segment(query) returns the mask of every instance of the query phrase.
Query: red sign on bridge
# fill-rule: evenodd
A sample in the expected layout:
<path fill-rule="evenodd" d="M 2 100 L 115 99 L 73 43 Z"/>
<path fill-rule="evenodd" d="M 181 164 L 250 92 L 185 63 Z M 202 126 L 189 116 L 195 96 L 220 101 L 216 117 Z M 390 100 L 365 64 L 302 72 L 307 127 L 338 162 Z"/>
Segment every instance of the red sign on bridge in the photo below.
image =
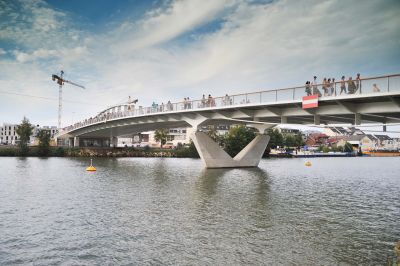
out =
<path fill-rule="evenodd" d="M 302 99 L 302 107 L 303 109 L 314 108 L 318 107 L 318 95 L 312 95 L 308 96 L 304 96 Z"/>

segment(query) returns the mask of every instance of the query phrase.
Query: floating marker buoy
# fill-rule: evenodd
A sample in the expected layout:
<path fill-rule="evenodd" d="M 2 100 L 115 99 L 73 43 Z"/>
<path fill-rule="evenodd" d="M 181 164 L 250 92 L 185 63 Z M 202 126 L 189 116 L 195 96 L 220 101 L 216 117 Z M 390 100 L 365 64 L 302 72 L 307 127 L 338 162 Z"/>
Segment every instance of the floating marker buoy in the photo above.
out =
<path fill-rule="evenodd" d="M 310 161 L 307 161 L 305 164 L 305 166 L 311 166 L 312 165 Z"/>
<path fill-rule="evenodd" d="M 91 162 L 90 166 L 86 168 L 86 171 L 93 171 L 91 172 L 96 171 L 96 169 L 92 164 L 92 160 L 91 158 Z"/>

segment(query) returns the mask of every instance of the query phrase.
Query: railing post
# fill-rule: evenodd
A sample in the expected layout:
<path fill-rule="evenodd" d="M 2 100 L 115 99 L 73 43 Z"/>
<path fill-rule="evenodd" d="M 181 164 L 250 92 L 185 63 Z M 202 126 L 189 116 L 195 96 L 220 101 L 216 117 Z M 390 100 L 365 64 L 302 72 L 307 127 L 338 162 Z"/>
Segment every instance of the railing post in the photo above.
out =
<path fill-rule="evenodd" d="M 389 83 L 390 78 L 388 75 L 387 80 L 387 91 L 390 92 L 390 86 L 389 88 L 390 81 Z"/>
<path fill-rule="evenodd" d="M 337 84 L 335 81 L 334 85 L 335 97 L 337 96 L 336 86 Z"/>
<path fill-rule="evenodd" d="M 262 103 L 262 93 L 260 91 L 260 103 Z"/>
<path fill-rule="evenodd" d="M 277 96 L 278 92 L 277 89 L 276 91 L 275 89 L 275 102 L 277 102 L 278 94 Z"/>
<path fill-rule="evenodd" d="M 293 96 L 292 100 L 295 100 L 295 88 L 293 88 Z"/>

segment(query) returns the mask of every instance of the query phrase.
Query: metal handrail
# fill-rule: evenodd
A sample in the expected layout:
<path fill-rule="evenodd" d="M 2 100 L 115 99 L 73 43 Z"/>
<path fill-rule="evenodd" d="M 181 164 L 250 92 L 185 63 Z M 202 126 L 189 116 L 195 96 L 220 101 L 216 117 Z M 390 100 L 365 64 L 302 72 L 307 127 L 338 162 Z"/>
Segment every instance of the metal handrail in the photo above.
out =
<path fill-rule="evenodd" d="M 205 98 L 206 104 L 204 105 L 203 99 L 197 99 L 184 102 L 185 101 L 171 103 L 171 102 L 161 105 L 146 107 L 139 106 L 139 108 L 135 108 L 135 105 L 129 103 L 125 103 L 111 106 L 102 111 L 96 116 L 76 123 L 63 129 L 60 133 L 66 132 L 90 125 L 91 125 L 125 117 L 132 117 L 169 112 L 172 112 L 188 110 L 196 110 L 208 108 L 251 105 L 251 104 L 258 103 L 278 102 L 279 93 L 291 91 L 291 100 L 301 100 L 301 97 L 297 96 L 297 90 L 302 89 L 301 94 L 303 97 L 306 87 L 307 86 L 298 86 L 271 90 L 267 90 L 223 96 L 212 98 L 211 99 Z M 342 81 L 330 82 L 328 96 L 326 92 L 321 92 L 318 90 L 323 88 L 324 84 L 321 83 L 316 85 L 310 84 L 309 88 L 313 89 L 315 86 L 320 94 L 325 93 L 320 98 L 329 97 L 336 97 L 342 93 L 337 94 L 337 89 Z M 382 89 L 380 92 L 386 92 L 390 91 L 390 79 L 394 77 L 400 77 L 400 74 L 392 74 L 383 76 L 369 77 L 360 79 L 360 85 L 358 94 L 366 94 L 361 91 L 361 86 L 364 81 L 387 79 L 387 90 Z M 263 101 L 263 94 L 271 94 L 274 101 Z M 249 95 L 250 97 L 258 95 L 259 101 L 254 102 L 250 102 Z M 119 109 L 126 109 L 123 111 L 114 112 L 114 109 Z M 234 98 L 242 100 L 240 102 L 236 102 Z M 359 82 L 355 79 L 351 80 L 355 83 Z M 345 84 L 348 84 L 349 80 L 344 80 Z M 127 110 L 130 106 L 131 110 Z M 375 94 L 379 92 L 374 92 Z"/>

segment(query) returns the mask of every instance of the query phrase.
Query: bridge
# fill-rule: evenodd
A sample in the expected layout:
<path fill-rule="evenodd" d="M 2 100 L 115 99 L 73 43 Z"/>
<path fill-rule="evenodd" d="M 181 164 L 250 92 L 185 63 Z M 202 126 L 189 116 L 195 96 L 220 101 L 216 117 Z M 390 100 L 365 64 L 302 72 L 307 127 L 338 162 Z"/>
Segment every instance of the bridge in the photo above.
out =
<path fill-rule="evenodd" d="M 69 139 L 69 144 L 78 147 L 81 139 L 107 139 L 116 147 L 117 137 L 131 136 L 133 134 L 164 128 L 192 127 L 196 129 L 191 137 L 206 167 L 210 168 L 229 167 L 248 167 L 257 166 L 270 138 L 265 134 L 266 130 L 279 124 L 299 124 L 308 125 L 349 124 L 358 125 L 367 123 L 382 124 L 385 132 L 387 124 L 400 123 L 400 74 L 366 78 L 356 81 L 337 82 L 328 84 L 319 84 L 272 90 L 268 90 L 213 98 L 207 97 L 202 99 L 156 105 L 148 107 L 136 106 L 131 102 L 108 107 L 95 116 L 84 120 L 62 129 L 57 135 L 57 139 Z M 236 157 L 232 158 L 201 130 L 203 125 L 222 125 L 242 124 L 257 129 L 259 133 Z M 311 98 L 316 98 L 317 108 L 303 108 L 303 97 L 308 94 L 312 94 Z M 346 92 L 341 92 L 344 84 Z"/>

